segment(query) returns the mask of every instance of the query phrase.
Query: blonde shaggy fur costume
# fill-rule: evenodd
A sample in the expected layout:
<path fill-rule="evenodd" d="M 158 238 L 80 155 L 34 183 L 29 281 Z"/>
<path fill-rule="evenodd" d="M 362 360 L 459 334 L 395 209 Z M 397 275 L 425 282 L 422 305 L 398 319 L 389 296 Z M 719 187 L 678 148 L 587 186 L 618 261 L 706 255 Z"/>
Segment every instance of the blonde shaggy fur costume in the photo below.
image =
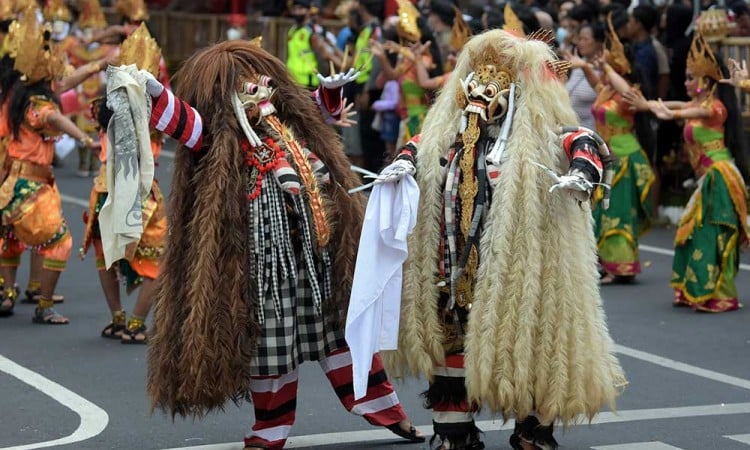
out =
<path fill-rule="evenodd" d="M 556 127 L 577 124 L 565 87 L 546 68 L 546 62 L 556 59 L 545 43 L 518 38 L 504 31 L 493 30 L 472 38 L 460 54 L 456 68 L 424 121 L 417 157 L 417 179 L 421 193 L 417 224 L 409 240 L 409 256 L 405 266 L 398 350 L 387 355 L 392 375 L 422 375 L 432 380 L 434 364 L 444 364 L 443 334 L 437 311 L 439 294 L 435 276 L 438 265 L 441 216 L 445 169 L 440 164 L 460 130 L 462 108 L 456 100 L 464 96 L 460 82 L 472 71 L 470 56 L 491 45 L 506 59 L 497 63 L 517 78 L 516 110 L 508 145 L 481 238 L 480 259 L 465 344 L 465 377 L 469 399 L 508 419 L 511 415 L 521 419 L 535 412 L 543 423 L 559 420 L 566 424 L 594 416 L 605 403 L 613 409 L 618 391 L 627 381 L 613 351 L 599 292 L 595 242 L 589 205 L 580 205 L 564 191 L 548 192 L 552 180 L 531 161 L 535 161 L 564 174 L 569 166 Z"/>

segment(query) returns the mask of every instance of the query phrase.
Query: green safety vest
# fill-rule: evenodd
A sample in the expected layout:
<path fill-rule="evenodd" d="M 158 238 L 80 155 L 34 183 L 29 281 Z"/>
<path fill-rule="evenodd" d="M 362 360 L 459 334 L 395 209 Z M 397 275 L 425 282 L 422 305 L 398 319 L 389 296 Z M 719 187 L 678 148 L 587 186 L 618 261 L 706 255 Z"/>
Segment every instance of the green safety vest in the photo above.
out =
<path fill-rule="evenodd" d="M 373 30 L 373 26 L 365 26 L 359 33 L 355 45 L 355 54 L 358 54 L 358 58 L 354 63 L 353 68 L 360 68 L 360 73 L 356 80 L 356 84 L 365 84 L 369 79 L 372 68 L 372 62 L 370 59 L 369 41 Z M 366 64 L 364 63 L 369 60 Z"/>
<path fill-rule="evenodd" d="M 287 68 L 297 82 L 303 86 L 312 87 L 317 87 L 319 82 L 317 78 L 318 66 L 316 56 L 311 46 L 311 42 L 312 28 L 306 25 L 298 27 L 292 27 L 288 33 L 287 58 Z"/>

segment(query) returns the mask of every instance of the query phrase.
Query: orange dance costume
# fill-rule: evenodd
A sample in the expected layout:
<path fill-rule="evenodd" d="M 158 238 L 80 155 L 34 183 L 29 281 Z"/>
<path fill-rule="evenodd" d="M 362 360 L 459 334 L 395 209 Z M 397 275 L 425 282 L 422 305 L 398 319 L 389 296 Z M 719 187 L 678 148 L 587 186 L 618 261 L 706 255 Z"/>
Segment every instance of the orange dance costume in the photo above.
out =
<path fill-rule="evenodd" d="M 59 271 L 64 270 L 72 245 L 72 240 L 62 213 L 61 202 L 51 169 L 51 164 L 54 152 L 54 140 L 60 133 L 49 126 L 47 119 L 50 114 L 59 111 L 58 105 L 45 96 L 32 96 L 28 105 L 23 123 L 15 136 L 11 136 L 7 144 L 7 154 L 1 172 L 3 181 L 0 187 L 0 215 L 2 222 L 1 234 L 5 240 L 0 256 L 0 265 L 17 267 L 25 245 L 44 256 L 44 269 Z"/>
<path fill-rule="evenodd" d="M 131 292 L 138 287 L 144 278 L 151 279 L 156 279 L 160 270 L 159 261 L 164 252 L 167 224 L 163 195 L 156 180 L 154 180 L 149 195 L 143 200 L 142 207 L 144 229 L 139 241 L 128 248 L 126 259 L 119 262 L 119 271 L 125 277 L 127 292 Z M 107 199 L 106 162 L 107 149 L 106 144 L 106 136 L 101 135 L 102 148 L 99 157 L 101 164 L 99 175 L 95 178 L 90 197 L 89 210 L 83 215 L 86 226 L 82 246 L 78 249 L 82 260 L 93 245 L 96 259 L 96 268 L 101 271 L 106 270 L 98 220 L 99 212 Z M 161 133 L 152 133 L 151 147 L 155 162 L 161 152 L 163 144 Z"/>

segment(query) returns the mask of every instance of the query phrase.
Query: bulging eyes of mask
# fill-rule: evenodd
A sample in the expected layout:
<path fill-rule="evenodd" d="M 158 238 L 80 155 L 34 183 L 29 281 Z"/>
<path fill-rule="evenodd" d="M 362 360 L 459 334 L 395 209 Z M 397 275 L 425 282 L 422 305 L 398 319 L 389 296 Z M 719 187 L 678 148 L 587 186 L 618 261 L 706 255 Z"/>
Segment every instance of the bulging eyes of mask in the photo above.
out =
<path fill-rule="evenodd" d="M 243 31 L 239 28 L 235 27 L 231 27 L 227 30 L 226 34 L 228 40 L 238 40 L 243 38 Z"/>
<path fill-rule="evenodd" d="M 61 40 L 66 37 L 69 33 L 70 29 L 70 24 L 64 21 L 58 20 L 52 21 L 52 36 L 53 40 L 57 41 Z"/>

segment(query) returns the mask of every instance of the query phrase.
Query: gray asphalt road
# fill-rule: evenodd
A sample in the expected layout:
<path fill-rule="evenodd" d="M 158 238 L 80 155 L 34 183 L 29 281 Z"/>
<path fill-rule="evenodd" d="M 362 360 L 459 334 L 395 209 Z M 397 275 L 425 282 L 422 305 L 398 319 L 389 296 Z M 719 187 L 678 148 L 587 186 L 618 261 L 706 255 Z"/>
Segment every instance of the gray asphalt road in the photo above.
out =
<path fill-rule="evenodd" d="M 26 449 L 41 448 L 32 444 L 62 439 L 88 438 L 67 445 L 51 444 L 51 448 L 80 449 L 168 449 L 192 447 L 196 450 L 242 449 L 241 439 L 252 420 L 251 405 L 228 405 L 225 412 L 197 420 L 172 419 L 150 411 L 144 388 L 146 347 L 124 345 L 98 337 L 109 317 L 94 267 L 93 254 L 83 262 L 73 256 L 58 288 L 68 298 L 60 310 L 72 318 L 72 325 L 61 327 L 31 325 L 32 305 L 18 305 L 15 316 L 0 321 L 0 448 Z M 575 426 L 556 434 L 564 449 L 645 450 L 750 450 L 750 278 L 744 269 L 739 278 L 739 290 L 749 307 L 730 314 L 704 315 L 670 307 L 671 292 L 667 284 L 672 257 L 656 252 L 670 251 L 673 229 L 656 229 L 641 241 L 653 249 L 642 252 L 642 260 L 647 266 L 635 286 L 607 286 L 602 289 L 610 327 L 630 382 L 619 403 L 617 415 L 606 412 L 599 416 L 600 424 Z M 301 368 L 297 420 L 288 446 L 296 448 L 366 449 L 419 448 L 423 446 L 403 444 L 342 410 L 318 365 L 307 363 Z M 413 421 L 429 433 L 430 414 L 421 407 L 418 395 L 426 386 L 422 380 L 410 380 L 397 386 L 398 393 Z M 73 173 L 77 156 L 71 155 L 57 175 L 62 193 L 81 200 L 87 200 L 92 180 L 76 178 Z M 488 449 L 508 449 L 509 431 L 486 416 L 479 417 Z M 83 232 L 81 205 L 66 202 L 64 209 L 78 246 Z M 163 157 L 156 174 L 167 187 L 171 160 Z M 131 310 L 134 298 L 125 298 L 125 308 Z M 25 288 L 25 269 L 18 279 Z"/>

